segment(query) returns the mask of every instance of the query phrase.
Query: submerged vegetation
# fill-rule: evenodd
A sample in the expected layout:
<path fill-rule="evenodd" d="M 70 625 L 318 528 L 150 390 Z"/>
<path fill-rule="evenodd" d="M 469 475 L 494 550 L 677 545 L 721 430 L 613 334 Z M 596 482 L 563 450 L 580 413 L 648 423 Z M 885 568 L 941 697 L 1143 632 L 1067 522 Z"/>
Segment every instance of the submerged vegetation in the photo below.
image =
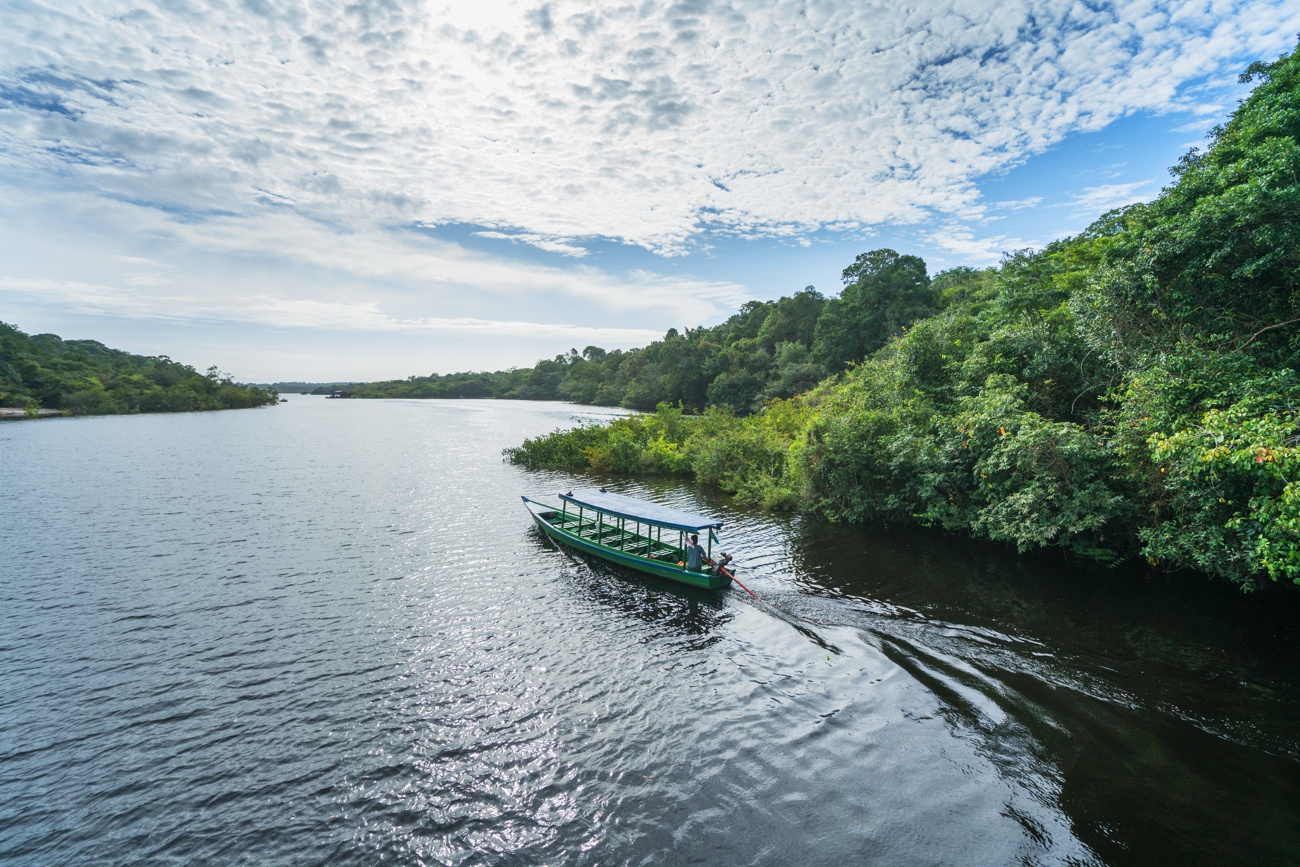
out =
<path fill-rule="evenodd" d="M 1300 582 L 1300 67 L 1300 49 L 1271 64 L 1253 64 L 1242 79 L 1259 83 L 1204 152 L 1193 150 L 1172 170 L 1174 182 L 1154 201 L 1106 213 L 1084 232 L 1037 251 L 1018 251 L 989 269 L 958 268 L 929 278 L 922 260 L 883 249 L 862 255 L 845 272 L 842 296 L 827 300 L 810 289 L 772 303 L 751 303 L 718 328 L 687 331 L 631 353 L 575 352 L 521 373 L 513 397 L 531 388 L 582 403 L 614 403 L 655 412 L 528 440 L 508 454 L 519 465 L 688 475 L 765 506 L 808 509 L 846 522 L 900 518 L 1014 544 L 1021 550 L 1054 546 L 1106 561 L 1136 555 L 1163 569 L 1194 569 L 1253 589 L 1266 580 Z"/>
<path fill-rule="evenodd" d="M 94 340 L 64 340 L 53 334 L 27 335 L 11 325 L 0 323 L 0 406 L 25 408 L 32 416 L 42 409 L 55 409 L 78 415 L 189 411 L 255 407 L 276 402 L 276 392 L 237 384 L 213 366 L 204 374 L 164 356 L 146 357 L 111 349 Z"/>

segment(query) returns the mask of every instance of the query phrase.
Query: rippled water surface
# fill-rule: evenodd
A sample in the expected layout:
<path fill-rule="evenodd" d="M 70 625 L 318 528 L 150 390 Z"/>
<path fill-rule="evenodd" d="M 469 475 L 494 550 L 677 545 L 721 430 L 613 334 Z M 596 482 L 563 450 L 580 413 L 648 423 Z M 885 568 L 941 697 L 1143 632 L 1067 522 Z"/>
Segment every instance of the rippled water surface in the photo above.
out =
<path fill-rule="evenodd" d="M 751 511 L 679 482 L 600 480 L 617 490 L 719 515 L 745 581 L 762 599 L 678 589 L 561 552 L 532 527 L 518 495 L 547 496 L 590 479 L 524 471 L 501 462 L 502 447 L 605 412 L 552 403 L 331 401 L 297 396 L 275 408 L 217 413 L 0 423 L 0 862 L 8 864 L 164 863 L 337 864 L 1300 864 L 1300 698 L 1295 601 L 1285 593 L 1247 598 L 1202 580 L 1095 570 L 902 528 L 848 528 Z"/>

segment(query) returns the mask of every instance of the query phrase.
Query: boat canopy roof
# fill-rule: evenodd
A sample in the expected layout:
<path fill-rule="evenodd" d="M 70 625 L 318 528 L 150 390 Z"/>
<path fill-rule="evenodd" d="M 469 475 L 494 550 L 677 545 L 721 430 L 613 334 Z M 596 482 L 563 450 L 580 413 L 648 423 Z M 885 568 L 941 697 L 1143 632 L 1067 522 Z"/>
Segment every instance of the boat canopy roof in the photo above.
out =
<path fill-rule="evenodd" d="M 670 528 L 692 531 L 708 528 L 721 529 L 724 523 L 708 516 L 689 513 L 632 497 L 607 492 L 602 489 L 586 489 L 559 495 L 562 500 L 615 516 Z"/>

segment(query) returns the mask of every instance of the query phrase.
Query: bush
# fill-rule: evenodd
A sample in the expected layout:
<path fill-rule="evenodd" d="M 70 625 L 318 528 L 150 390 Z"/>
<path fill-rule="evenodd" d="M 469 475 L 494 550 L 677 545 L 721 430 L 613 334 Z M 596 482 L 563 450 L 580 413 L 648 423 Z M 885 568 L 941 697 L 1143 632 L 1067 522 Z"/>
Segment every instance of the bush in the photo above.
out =
<path fill-rule="evenodd" d="M 1154 562 L 1166 561 L 1230 579 L 1248 589 L 1255 589 L 1258 575 L 1300 583 L 1300 381 L 1293 370 L 1283 370 L 1255 384 L 1258 391 L 1226 408 L 1206 411 L 1197 423 L 1168 435 L 1154 434 L 1149 439 L 1150 456 L 1164 482 L 1157 506 L 1157 523 L 1141 532 L 1145 555 Z"/>

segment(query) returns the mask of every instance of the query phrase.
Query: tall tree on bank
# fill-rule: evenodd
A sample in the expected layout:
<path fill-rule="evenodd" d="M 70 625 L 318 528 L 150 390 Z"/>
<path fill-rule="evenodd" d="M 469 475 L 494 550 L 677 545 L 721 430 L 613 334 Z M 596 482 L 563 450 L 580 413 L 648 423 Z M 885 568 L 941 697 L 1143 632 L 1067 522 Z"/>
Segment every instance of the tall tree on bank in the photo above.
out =
<path fill-rule="evenodd" d="M 889 249 L 878 249 L 860 255 L 843 273 L 845 287 L 840 297 L 828 301 L 817 322 L 813 351 L 814 357 L 831 372 L 837 372 L 883 347 L 906 326 L 935 312 L 935 293 L 931 288 L 925 262 L 919 257 L 901 254 Z"/>

